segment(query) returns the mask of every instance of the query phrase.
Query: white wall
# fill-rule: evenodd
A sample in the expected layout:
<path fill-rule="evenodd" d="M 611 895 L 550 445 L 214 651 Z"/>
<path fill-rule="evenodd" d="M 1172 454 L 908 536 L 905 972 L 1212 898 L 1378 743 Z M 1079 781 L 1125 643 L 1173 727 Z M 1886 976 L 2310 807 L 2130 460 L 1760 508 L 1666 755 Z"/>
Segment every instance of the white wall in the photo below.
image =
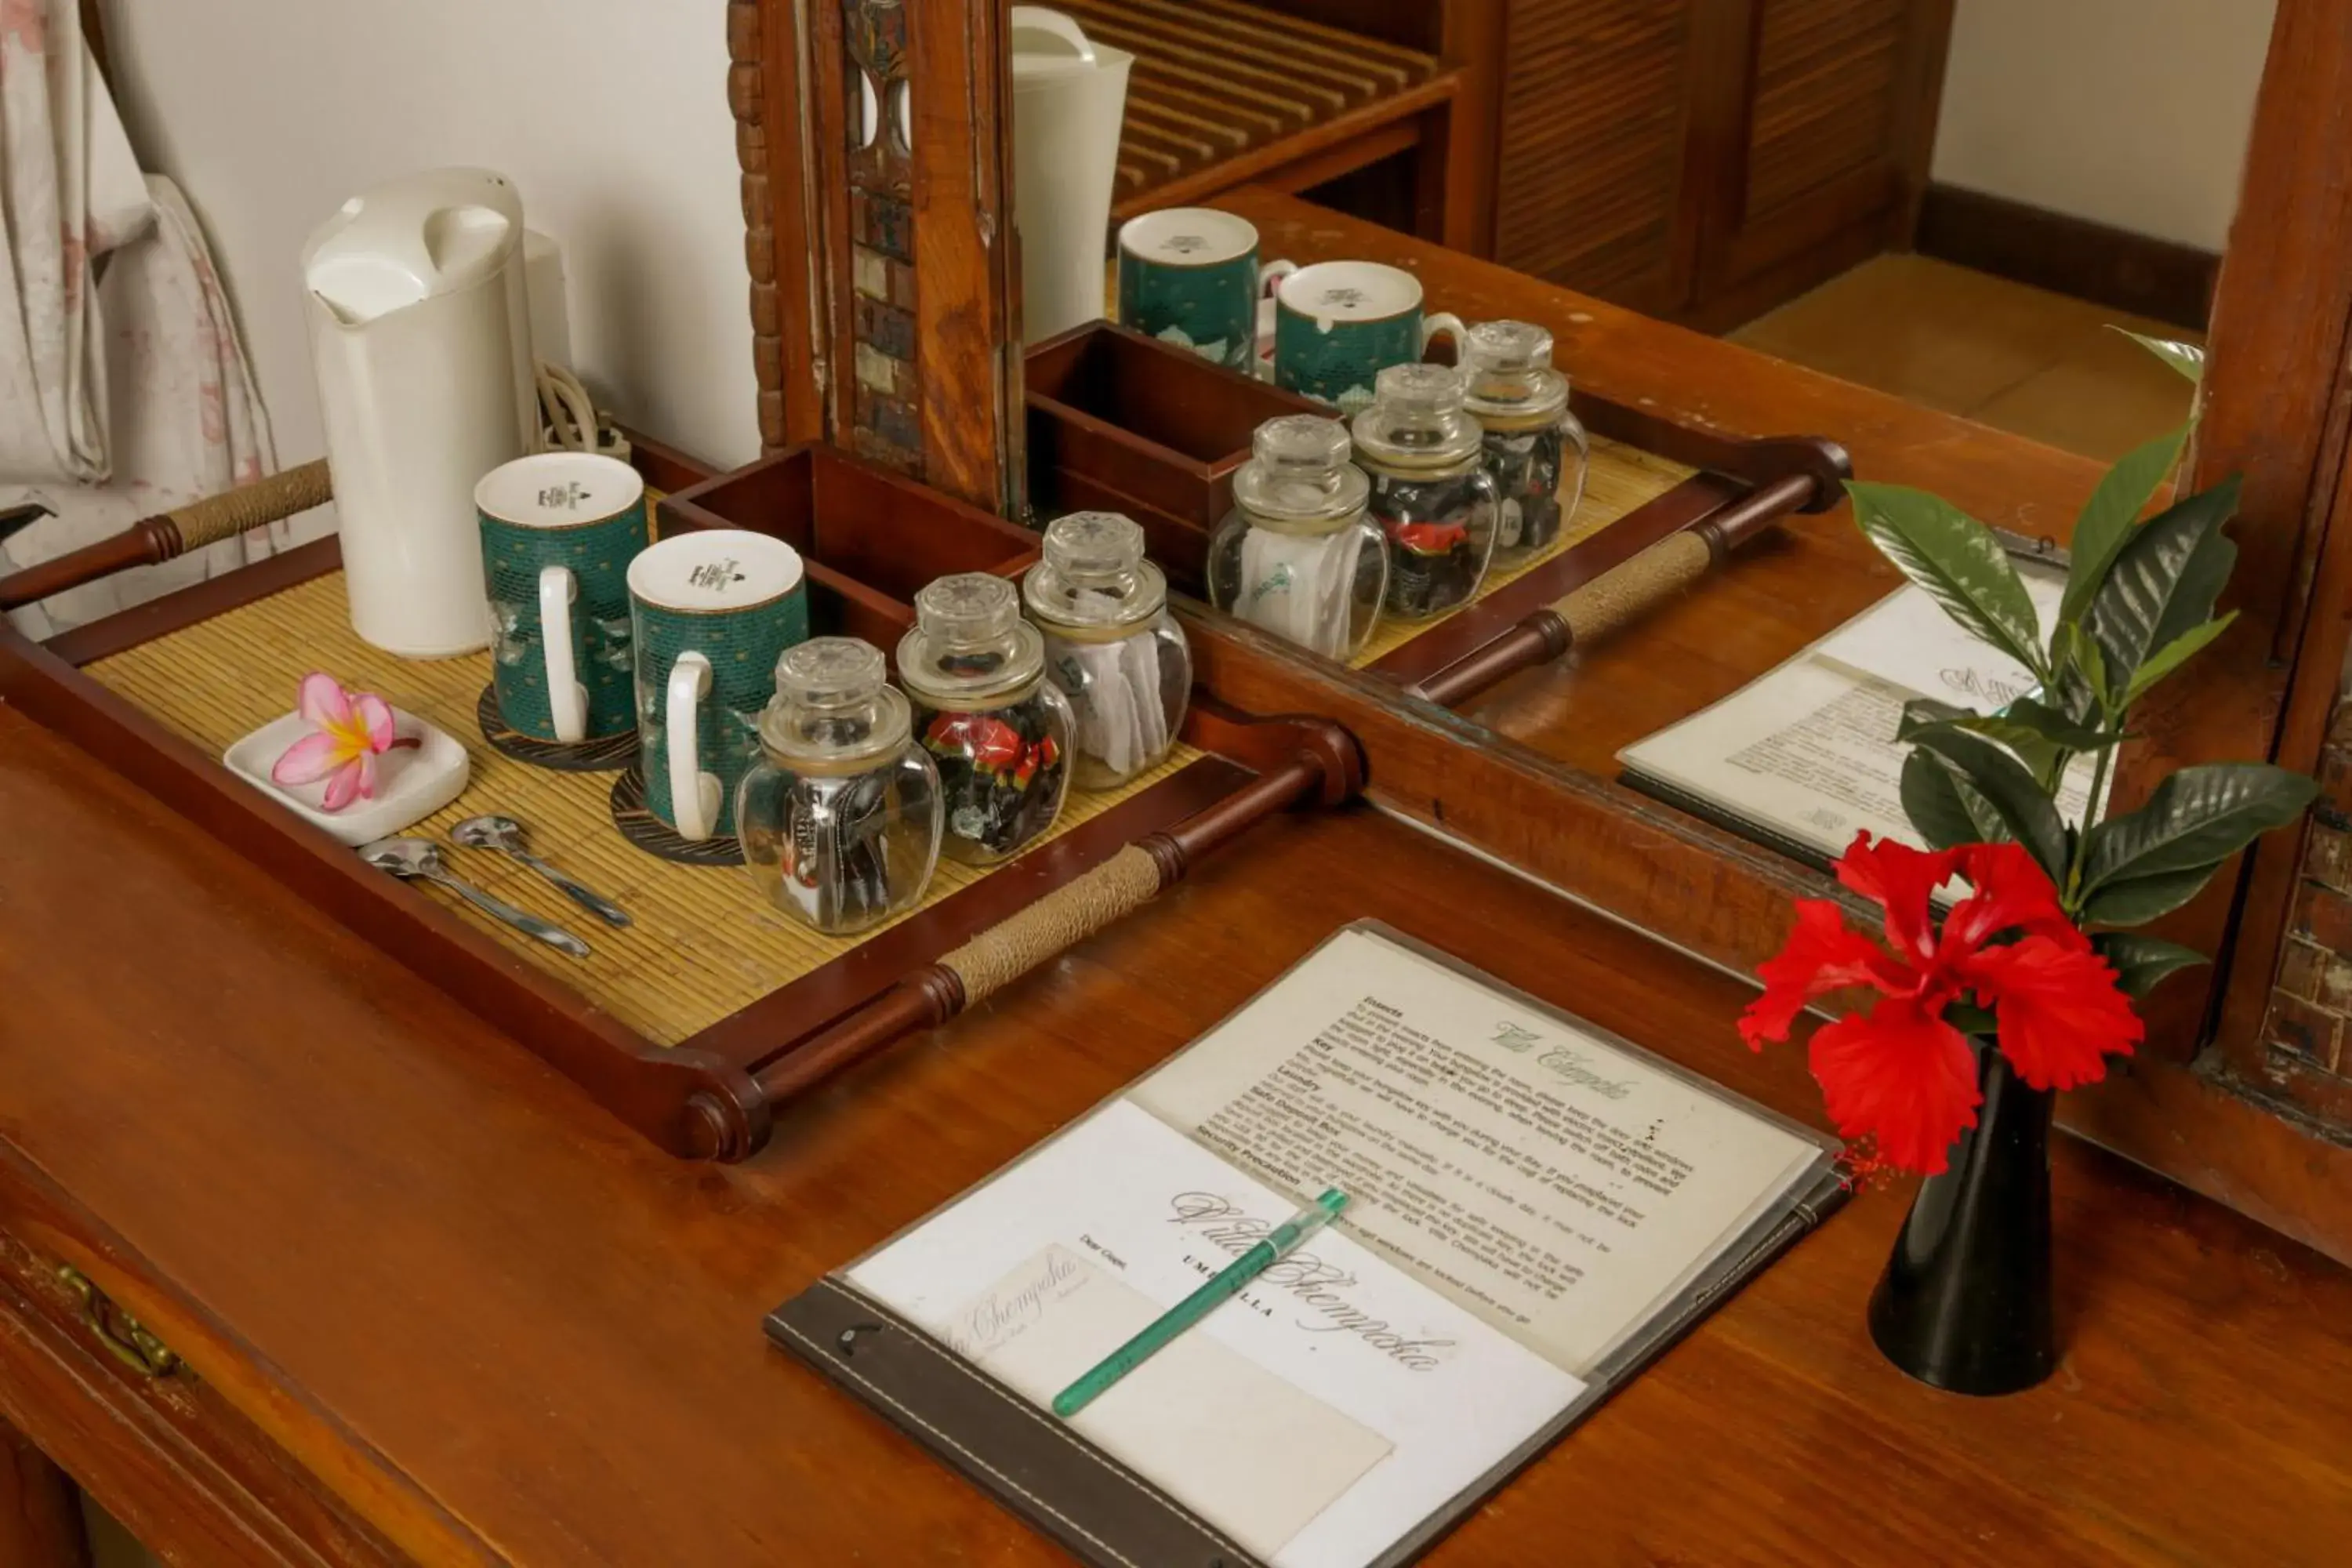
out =
<path fill-rule="evenodd" d="M 2210 250 L 2222 250 L 2236 197 L 2275 0 L 1958 0 L 1933 164 L 1935 180 Z"/>
<path fill-rule="evenodd" d="M 591 388 L 629 423 L 729 466 L 757 456 L 756 407 L 733 123 L 727 107 L 725 21 L 721 0 L 105 0 L 117 95 L 143 162 L 184 185 L 206 227 L 236 307 L 273 423 L 281 463 L 324 452 L 300 307 L 298 254 L 306 234 L 358 189 L 414 169 L 464 163 L 495 167 L 518 183 L 529 223 L 564 246 L 573 356 Z"/>

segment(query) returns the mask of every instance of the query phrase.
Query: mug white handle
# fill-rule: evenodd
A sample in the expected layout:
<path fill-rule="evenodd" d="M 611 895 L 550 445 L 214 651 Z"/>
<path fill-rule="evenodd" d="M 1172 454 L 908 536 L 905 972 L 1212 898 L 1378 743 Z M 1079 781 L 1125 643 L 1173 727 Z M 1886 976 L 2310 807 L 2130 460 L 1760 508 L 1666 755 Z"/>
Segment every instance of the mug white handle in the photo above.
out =
<path fill-rule="evenodd" d="M 674 827 L 682 837 L 696 841 L 713 836 L 719 807 L 720 780 L 698 769 L 698 704 L 711 688 L 711 668 L 706 656 L 692 650 L 680 654 L 668 676 L 665 698 L 665 731 Z"/>
<path fill-rule="evenodd" d="M 1072 46 L 1078 60 L 1087 65 L 1097 64 L 1095 48 L 1076 21 L 1066 15 L 1044 6 L 1015 5 L 1011 8 L 1010 31 L 1040 31 L 1056 36 Z"/>
<path fill-rule="evenodd" d="M 1465 328 L 1460 318 L 1449 312 L 1442 312 L 1424 317 L 1422 323 L 1421 346 L 1424 355 L 1433 340 L 1442 332 L 1452 336 L 1458 360 L 1465 337 Z"/>
<path fill-rule="evenodd" d="M 576 595 L 576 581 L 570 569 L 559 564 L 544 565 L 539 577 L 539 605 L 551 721 L 559 742 L 576 743 L 585 740 L 586 688 L 578 679 L 570 607 Z"/>
<path fill-rule="evenodd" d="M 1278 259 L 1262 265 L 1258 270 L 1258 292 L 1261 297 L 1267 295 L 1282 281 L 1298 270 L 1298 265 L 1287 259 Z"/>

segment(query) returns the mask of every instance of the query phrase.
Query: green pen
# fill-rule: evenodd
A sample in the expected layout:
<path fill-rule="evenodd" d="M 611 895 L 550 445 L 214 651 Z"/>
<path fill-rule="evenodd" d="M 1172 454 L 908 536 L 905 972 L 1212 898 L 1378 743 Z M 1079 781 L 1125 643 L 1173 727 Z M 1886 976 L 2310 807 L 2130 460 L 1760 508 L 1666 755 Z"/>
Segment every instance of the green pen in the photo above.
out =
<path fill-rule="evenodd" d="M 1228 1267 L 1137 1334 L 1055 1396 L 1051 1406 L 1056 1415 L 1066 1418 L 1076 1415 L 1116 1383 L 1201 1320 L 1337 1216 L 1349 1201 L 1340 1189 L 1327 1189 L 1316 1202 L 1276 1227 Z"/>

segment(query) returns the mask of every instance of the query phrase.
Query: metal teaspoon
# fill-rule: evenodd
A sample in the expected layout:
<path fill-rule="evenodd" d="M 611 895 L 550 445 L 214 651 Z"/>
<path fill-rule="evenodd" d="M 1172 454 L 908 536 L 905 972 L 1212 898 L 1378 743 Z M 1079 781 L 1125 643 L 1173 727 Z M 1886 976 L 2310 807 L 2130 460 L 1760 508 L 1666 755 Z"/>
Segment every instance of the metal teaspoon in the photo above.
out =
<path fill-rule="evenodd" d="M 592 954 L 589 946 L 575 935 L 467 884 L 445 869 L 437 846 L 423 838 L 397 837 L 377 840 L 362 847 L 359 853 L 372 865 L 404 879 L 424 879 L 446 888 L 488 914 L 573 957 L 585 959 Z"/>
<path fill-rule="evenodd" d="M 450 829 L 450 837 L 459 845 L 470 847 L 499 849 L 537 872 L 601 920 L 614 927 L 626 927 L 634 923 L 626 911 L 551 864 L 526 850 L 525 827 L 519 820 L 500 815 L 488 814 L 466 819 Z"/>

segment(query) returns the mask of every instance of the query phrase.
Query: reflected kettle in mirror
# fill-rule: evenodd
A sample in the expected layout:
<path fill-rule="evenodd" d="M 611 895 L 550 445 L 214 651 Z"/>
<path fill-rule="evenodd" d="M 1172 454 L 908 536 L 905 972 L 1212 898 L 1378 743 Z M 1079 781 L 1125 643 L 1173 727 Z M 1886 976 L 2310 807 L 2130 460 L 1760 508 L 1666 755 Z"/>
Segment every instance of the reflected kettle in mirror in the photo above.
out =
<path fill-rule="evenodd" d="M 1266 286 L 1292 275 L 1297 268 L 1286 259 L 1259 264 L 1257 231 L 1244 218 L 1210 208 L 1172 208 L 1141 215 L 1122 226 L 1118 237 L 1118 312 L 1121 324 L 1239 372 L 1250 373 L 1256 359 L 1260 299 Z"/>

